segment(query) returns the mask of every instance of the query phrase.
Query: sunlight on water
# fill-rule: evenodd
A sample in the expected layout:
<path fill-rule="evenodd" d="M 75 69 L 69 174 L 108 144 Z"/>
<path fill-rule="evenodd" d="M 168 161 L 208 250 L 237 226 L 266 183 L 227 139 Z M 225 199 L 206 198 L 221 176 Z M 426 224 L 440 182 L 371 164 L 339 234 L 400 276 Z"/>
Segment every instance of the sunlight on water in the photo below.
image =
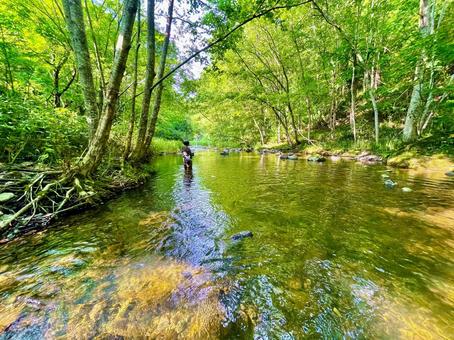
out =
<path fill-rule="evenodd" d="M 454 184 L 451 178 L 432 178 L 397 170 L 386 173 L 400 184 L 396 189 L 384 188 L 382 176 L 386 169 L 382 166 L 365 166 L 351 162 L 312 164 L 305 161 L 281 161 L 273 155 L 233 154 L 225 158 L 211 152 L 196 155 L 193 173 L 184 173 L 179 157 L 168 156 L 159 158 L 155 163 L 157 173 L 144 188 L 129 192 L 98 209 L 67 218 L 49 230 L 25 237 L 0 247 L 0 338 L 158 338 L 163 339 L 270 338 L 373 338 L 452 339 L 454 314 Z M 245 230 L 253 231 L 254 237 L 232 242 L 231 235 Z M 412 187 L 412 193 L 404 193 L 399 189 L 404 186 Z"/>

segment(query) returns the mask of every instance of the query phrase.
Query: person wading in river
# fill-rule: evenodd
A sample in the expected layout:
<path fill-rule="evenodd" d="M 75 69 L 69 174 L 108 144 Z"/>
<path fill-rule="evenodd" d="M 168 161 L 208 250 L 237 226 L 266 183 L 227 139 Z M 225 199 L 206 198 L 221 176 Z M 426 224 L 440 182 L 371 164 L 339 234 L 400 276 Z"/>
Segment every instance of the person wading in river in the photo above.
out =
<path fill-rule="evenodd" d="M 189 147 L 189 141 L 183 141 L 184 146 L 183 147 L 181 151 L 182 153 L 184 165 L 185 169 L 192 169 L 192 158 L 194 155 L 194 154 Z"/>

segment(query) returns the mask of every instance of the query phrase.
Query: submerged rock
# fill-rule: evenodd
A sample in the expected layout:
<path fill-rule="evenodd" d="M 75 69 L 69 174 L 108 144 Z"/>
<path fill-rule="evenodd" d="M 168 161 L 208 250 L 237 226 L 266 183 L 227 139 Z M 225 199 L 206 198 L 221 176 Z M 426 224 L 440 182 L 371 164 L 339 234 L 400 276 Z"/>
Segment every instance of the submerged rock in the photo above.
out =
<path fill-rule="evenodd" d="M 253 233 L 250 231 L 243 231 L 241 232 L 240 232 L 231 236 L 231 239 L 234 241 L 240 240 L 245 238 L 249 238 L 253 237 Z"/>
<path fill-rule="evenodd" d="M 453 170 L 446 172 L 445 175 L 449 177 L 454 177 L 454 170 Z"/>
<path fill-rule="evenodd" d="M 404 187 L 403 186 L 402 191 L 406 193 L 414 191 L 410 188 L 408 187 Z"/>
<path fill-rule="evenodd" d="M 315 162 L 325 162 L 326 160 L 325 158 L 319 155 L 312 155 L 306 159 L 308 160 L 306 161 Z"/>
<path fill-rule="evenodd" d="M 381 177 L 384 179 L 388 179 L 391 177 L 387 174 L 381 174 Z"/>
<path fill-rule="evenodd" d="M 397 184 L 397 183 L 391 180 L 392 179 L 388 179 L 384 181 L 384 185 L 388 188 L 393 188 L 398 185 Z"/>

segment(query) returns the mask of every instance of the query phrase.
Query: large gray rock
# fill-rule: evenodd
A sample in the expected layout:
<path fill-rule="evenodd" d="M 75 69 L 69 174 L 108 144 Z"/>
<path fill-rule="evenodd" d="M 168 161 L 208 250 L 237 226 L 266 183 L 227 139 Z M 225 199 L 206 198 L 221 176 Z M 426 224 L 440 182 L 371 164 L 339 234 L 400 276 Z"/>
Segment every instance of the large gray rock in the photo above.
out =
<path fill-rule="evenodd" d="M 307 161 L 314 162 L 325 162 L 326 160 L 325 158 L 319 155 L 312 155 L 307 158 Z"/>
<path fill-rule="evenodd" d="M 379 156 L 375 155 L 372 155 L 368 153 L 361 153 L 360 155 L 356 157 L 356 160 L 364 164 L 376 164 L 381 163 L 383 162 L 383 158 Z"/>
<path fill-rule="evenodd" d="M 388 188 L 394 188 L 396 185 L 397 187 L 397 183 L 391 180 L 392 179 L 387 179 L 384 181 L 384 185 Z"/>

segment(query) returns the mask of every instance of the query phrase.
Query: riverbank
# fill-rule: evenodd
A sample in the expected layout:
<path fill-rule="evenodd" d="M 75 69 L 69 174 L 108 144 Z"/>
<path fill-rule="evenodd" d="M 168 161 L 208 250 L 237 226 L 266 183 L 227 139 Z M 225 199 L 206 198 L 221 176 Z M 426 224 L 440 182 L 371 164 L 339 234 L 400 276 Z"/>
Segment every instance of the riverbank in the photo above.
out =
<path fill-rule="evenodd" d="M 262 153 L 275 153 L 287 155 L 292 154 L 300 158 L 312 160 L 321 160 L 330 159 L 335 161 L 340 160 L 344 160 L 357 161 L 368 165 L 379 163 L 395 168 L 403 169 L 407 170 L 413 174 L 427 175 L 433 178 L 440 178 L 448 176 L 454 176 L 454 151 L 451 147 L 442 150 L 436 149 L 429 153 L 423 152 L 417 147 L 409 147 L 397 150 L 378 149 L 374 150 L 366 148 L 342 148 L 330 147 L 319 145 L 308 145 L 292 147 L 287 144 L 280 145 L 265 146 L 257 150 Z"/>
<path fill-rule="evenodd" d="M 126 166 L 121 169 L 111 167 L 99 172 L 96 176 L 82 180 L 77 178 L 65 180 L 65 170 L 58 168 L 30 162 L 11 165 L 0 165 L 0 244 L 7 242 L 19 236 L 44 229 L 57 219 L 77 212 L 96 207 L 126 191 L 141 186 L 153 174 L 150 166 L 144 166 L 137 168 Z"/>
<path fill-rule="evenodd" d="M 96 207 L 117 196 L 123 192 L 141 186 L 151 176 L 152 172 L 150 165 L 136 168 L 127 165 L 122 168 L 110 166 L 100 171 L 96 177 L 81 181 L 75 180 L 69 184 L 58 185 L 40 202 L 32 205 L 18 218 L 11 223 L 0 226 L 0 243 L 6 242 L 24 234 L 41 230 L 47 227 L 54 221 L 64 216 Z M 366 165 L 381 164 L 407 171 L 412 175 L 419 175 L 434 179 L 440 179 L 454 175 L 454 165 L 453 158 L 446 154 L 438 153 L 430 155 L 424 155 L 413 150 L 409 150 L 391 155 L 383 153 L 379 154 L 370 151 L 357 149 L 347 151 L 338 149 L 312 145 L 304 147 L 292 148 L 287 145 L 281 145 L 261 148 L 257 152 L 277 154 L 283 159 L 304 159 L 317 162 L 322 162 L 328 159 L 335 162 L 344 160 L 359 162 Z M 60 169 L 47 167 L 36 163 L 26 162 L 14 165 L 0 165 L 0 224 L 22 209 L 34 199 L 46 186 L 62 177 L 64 171 Z M 176 142 L 168 148 L 160 150 L 157 155 L 175 154 Z M 231 151 L 240 152 L 240 149 L 230 149 Z"/>

